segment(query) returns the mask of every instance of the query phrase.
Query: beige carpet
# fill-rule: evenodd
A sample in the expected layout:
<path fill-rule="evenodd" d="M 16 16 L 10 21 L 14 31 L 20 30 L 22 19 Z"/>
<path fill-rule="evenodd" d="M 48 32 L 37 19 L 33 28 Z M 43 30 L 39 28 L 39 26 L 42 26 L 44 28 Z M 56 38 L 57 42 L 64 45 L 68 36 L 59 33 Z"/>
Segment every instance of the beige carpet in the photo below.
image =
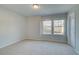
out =
<path fill-rule="evenodd" d="M 50 42 L 42 41 L 36 41 L 26 40 L 22 40 L 24 41 L 19 42 L 4 48 L 0 49 L 0 55 L 72 55 L 76 54 L 74 50 L 72 49 L 73 48 L 69 46 L 69 45 L 61 43 Z"/>

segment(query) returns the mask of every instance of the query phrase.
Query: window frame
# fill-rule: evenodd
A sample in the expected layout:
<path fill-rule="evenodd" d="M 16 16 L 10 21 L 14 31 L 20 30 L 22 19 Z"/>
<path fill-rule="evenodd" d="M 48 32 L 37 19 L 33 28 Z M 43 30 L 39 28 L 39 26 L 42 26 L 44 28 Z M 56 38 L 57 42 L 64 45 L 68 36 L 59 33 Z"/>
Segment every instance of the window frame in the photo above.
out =
<path fill-rule="evenodd" d="M 40 24 L 41 24 L 40 27 L 41 25 L 40 29 L 41 31 L 39 32 L 43 35 L 46 35 L 53 36 L 51 35 L 56 36 L 64 36 L 65 34 L 65 27 L 66 27 L 65 23 L 66 23 L 65 19 L 52 19 L 54 20 L 50 19 L 46 19 L 46 20 L 42 20 Z M 54 34 L 54 25 L 53 21 L 56 20 L 64 20 L 64 27 L 63 25 L 64 29 L 64 33 L 62 35 L 60 34 Z M 51 20 L 52 24 L 51 25 L 51 34 L 43 34 L 43 21 L 47 21 L 47 20 Z"/>
<path fill-rule="evenodd" d="M 59 36 L 64 36 L 65 34 L 65 20 L 63 19 L 55 19 L 53 20 L 52 21 L 52 25 L 53 23 L 52 30 L 52 34 L 56 36 L 56 35 Z M 64 20 L 64 25 L 62 26 L 57 26 L 58 27 L 64 27 L 64 31 L 63 34 L 54 34 L 54 20 Z M 56 27 L 56 26 L 55 26 L 55 27 Z"/>
<path fill-rule="evenodd" d="M 50 20 L 42 20 L 41 23 L 42 24 L 41 29 L 42 27 L 41 34 L 44 35 L 52 35 L 52 20 L 48 19 Z M 43 21 L 51 21 L 51 34 L 44 34 L 43 31 Z"/>

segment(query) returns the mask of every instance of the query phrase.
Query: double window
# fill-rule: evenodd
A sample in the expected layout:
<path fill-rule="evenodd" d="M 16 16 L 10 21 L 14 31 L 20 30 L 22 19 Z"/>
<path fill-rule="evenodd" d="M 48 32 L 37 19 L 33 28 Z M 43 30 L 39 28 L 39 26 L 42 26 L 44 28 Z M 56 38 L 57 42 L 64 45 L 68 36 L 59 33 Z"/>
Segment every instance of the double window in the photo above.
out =
<path fill-rule="evenodd" d="M 42 21 L 42 28 L 43 26 L 42 31 L 43 29 L 42 33 L 44 34 L 48 34 L 53 35 L 51 34 L 56 35 L 64 35 L 64 22 L 65 24 L 64 20 L 46 20 Z"/>

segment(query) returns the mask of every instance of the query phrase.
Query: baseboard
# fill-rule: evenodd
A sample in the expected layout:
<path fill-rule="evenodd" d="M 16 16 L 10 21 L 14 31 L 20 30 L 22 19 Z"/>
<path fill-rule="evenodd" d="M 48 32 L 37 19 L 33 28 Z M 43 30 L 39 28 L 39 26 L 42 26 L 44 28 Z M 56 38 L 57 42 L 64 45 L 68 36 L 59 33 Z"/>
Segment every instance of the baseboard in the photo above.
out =
<path fill-rule="evenodd" d="M 15 41 L 9 42 L 9 43 L 0 47 L 1 48 L 3 48 L 16 43 L 21 41 L 23 40 L 17 40 Z"/>
<path fill-rule="evenodd" d="M 42 40 L 30 39 L 23 39 L 26 40 L 37 41 L 43 41 L 52 42 L 61 43 L 68 44 L 66 42 L 62 42 L 50 40 Z"/>

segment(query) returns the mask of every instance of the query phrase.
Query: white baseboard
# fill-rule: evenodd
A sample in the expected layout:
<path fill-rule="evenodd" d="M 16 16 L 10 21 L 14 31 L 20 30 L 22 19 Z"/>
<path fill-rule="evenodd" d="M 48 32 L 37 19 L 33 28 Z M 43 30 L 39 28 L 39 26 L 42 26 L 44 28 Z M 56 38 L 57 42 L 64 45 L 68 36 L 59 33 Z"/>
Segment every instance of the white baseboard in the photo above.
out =
<path fill-rule="evenodd" d="M 1 48 L 3 48 L 13 44 L 19 42 L 23 40 L 17 40 L 15 41 L 9 42 L 9 43 L 0 47 Z"/>

